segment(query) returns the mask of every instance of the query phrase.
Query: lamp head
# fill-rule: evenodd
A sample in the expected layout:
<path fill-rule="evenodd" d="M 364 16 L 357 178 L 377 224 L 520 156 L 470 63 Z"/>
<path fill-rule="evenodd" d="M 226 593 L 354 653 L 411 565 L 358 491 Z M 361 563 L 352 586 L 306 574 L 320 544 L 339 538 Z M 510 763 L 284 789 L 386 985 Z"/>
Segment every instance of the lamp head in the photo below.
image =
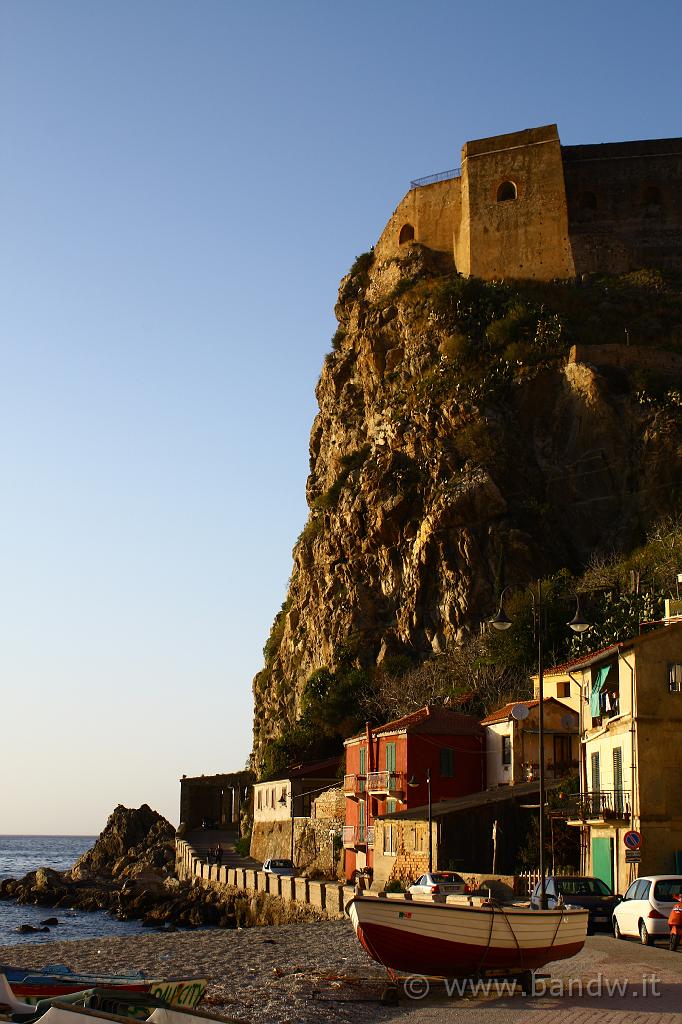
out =
<path fill-rule="evenodd" d="M 501 605 L 497 613 L 489 622 L 489 624 L 499 631 L 503 631 L 509 629 L 513 622 L 508 618 Z"/>
<path fill-rule="evenodd" d="M 591 627 L 591 623 L 586 620 L 582 615 L 580 609 L 580 600 L 577 594 L 577 605 L 575 614 L 572 620 L 567 624 L 575 633 L 582 634 Z"/>
<path fill-rule="evenodd" d="M 414 775 L 412 775 L 408 780 L 408 787 L 413 788 L 414 788 L 418 787 L 420 783 Z"/>

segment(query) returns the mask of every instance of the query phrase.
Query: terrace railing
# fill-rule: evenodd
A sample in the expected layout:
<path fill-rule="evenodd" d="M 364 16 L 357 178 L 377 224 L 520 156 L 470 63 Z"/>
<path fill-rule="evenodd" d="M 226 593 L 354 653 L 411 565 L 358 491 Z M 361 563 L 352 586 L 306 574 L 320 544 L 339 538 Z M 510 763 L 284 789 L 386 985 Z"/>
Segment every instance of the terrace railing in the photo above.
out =
<path fill-rule="evenodd" d="M 365 790 L 365 785 L 366 779 L 365 775 L 351 774 L 344 775 L 343 791 L 345 796 L 351 798 L 358 798 Z"/>
<path fill-rule="evenodd" d="M 631 817 L 631 795 L 629 791 L 617 789 L 618 790 L 608 790 L 588 791 L 582 794 L 577 798 L 573 809 L 576 817 L 585 820 L 625 820 Z"/>
<path fill-rule="evenodd" d="M 410 189 L 413 189 L 436 183 L 441 181 L 453 179 L 461 176 L 461 167 L 457 167 L 424 177 L 412 180 L 410 183 Z"/>
<path fill-rule="evenodd" d="M 396 795 L 404 792 L 405 788 L 405 774 L 401 772 L 384 771 L 371 773 L 367 774 L 367 781 L 366 786 L 368 794 L 379 796 L 383 795 L 388 796 Z"/>

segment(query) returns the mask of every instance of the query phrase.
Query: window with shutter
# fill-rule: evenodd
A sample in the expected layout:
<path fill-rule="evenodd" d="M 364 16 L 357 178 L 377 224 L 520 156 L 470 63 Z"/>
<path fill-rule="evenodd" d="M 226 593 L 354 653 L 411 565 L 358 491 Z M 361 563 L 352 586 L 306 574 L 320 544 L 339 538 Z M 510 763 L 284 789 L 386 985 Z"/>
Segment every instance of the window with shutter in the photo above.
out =
<path fill-rule="evenodd" d="M 454 774 L 453 763 L 453 748 L 445 747 L 440 748 L 440 775 L 444 778 L 452 778 Z"/>

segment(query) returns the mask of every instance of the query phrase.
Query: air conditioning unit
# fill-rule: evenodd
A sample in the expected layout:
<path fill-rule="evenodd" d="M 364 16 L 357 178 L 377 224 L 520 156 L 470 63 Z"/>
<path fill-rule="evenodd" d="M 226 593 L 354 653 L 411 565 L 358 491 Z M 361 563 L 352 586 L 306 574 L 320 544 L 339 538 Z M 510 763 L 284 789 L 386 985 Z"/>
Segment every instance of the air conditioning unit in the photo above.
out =
<path fill-rule="evenodd" d="M 682 599 L 665 599 L 664 606 L 664 619 L 666 623 L 682 620 Z"/>

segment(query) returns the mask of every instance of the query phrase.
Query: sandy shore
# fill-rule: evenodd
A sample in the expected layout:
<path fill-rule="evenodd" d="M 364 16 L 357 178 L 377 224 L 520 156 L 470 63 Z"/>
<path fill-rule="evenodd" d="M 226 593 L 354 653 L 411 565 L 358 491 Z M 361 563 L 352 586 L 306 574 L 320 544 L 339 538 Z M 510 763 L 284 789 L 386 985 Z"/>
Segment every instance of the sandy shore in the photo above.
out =
<path fill-rule="evenodd" d="M 0 947 L 0 962 L 29 967 L 62 962 L 75 970 L 113 972 L 131 969 L 161 975 L 196 974 L 209 977 L 209 986 L 201 1008 L 253 1024 L 310 1024 L 314 1022 L 356 1022 L 359 1016 L 366 1020 L 387 1020 L 394 1014 L 379 1003 L 387 975 L 365 955 L 348 921 L 336 921 L 234 930 L 205 930 L 64 942 L 53 942 Z"/>

